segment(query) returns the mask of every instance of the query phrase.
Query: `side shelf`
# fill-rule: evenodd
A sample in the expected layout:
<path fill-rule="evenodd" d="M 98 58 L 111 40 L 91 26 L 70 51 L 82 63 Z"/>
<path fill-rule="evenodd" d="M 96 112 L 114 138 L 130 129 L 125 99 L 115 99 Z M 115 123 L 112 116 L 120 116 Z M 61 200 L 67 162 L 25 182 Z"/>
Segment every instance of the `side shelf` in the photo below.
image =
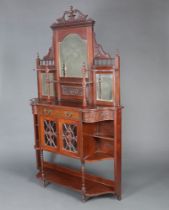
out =
<path fill-rule="evenodd" d="M 114 141 L 114 137 L 112 136 L 107 136 L 101 133 L 95 133 L 91 134 L 85 133 L 82 135 L 87 136 L 88 136 L 98 139 L 102 139 L 110 141 Z"/>
<path fill-rule="evenodd" d="M 92 162 L 96 161 L 105 160 L 114 159 L 114 130 L 112 129 L 114 126 L 114 122 L 113 120 L 109 121 L 105 121 L 92 123 L 84 123 L 83 126 L 84 151 L 84 158 L 85 162 Z"/>

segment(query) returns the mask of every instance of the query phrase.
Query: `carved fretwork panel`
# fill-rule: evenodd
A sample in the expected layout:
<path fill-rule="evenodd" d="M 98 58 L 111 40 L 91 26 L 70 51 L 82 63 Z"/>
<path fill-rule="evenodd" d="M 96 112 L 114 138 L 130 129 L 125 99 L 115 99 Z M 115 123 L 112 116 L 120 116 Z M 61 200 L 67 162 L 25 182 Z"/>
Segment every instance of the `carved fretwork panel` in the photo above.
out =
<path fill-rule="evenodd" d="M 51 120 L 44 120 L 44 142 L 46 146 L 53 147 L 55 148 L 57 145 L 57 133 L 56 126 L 56 122 Z"/>
<path fill-rule="evenodd" d="M 63 95 L 78 96 L 82 96 L 82 87 L 78 87 L 68 86 L 63 85 L 61 86 L 62 90 L 61 88 L 62 92 Z"/>
<path fill-rule="evenodd" d="M 62 126 L 62 135 L 63 145 L 63 149 L 68 151 L 76 153 L 78 152 L 77 147 L 77 125 L 72 123 L 72 124 L 67 123 L 63 123 Z"/>

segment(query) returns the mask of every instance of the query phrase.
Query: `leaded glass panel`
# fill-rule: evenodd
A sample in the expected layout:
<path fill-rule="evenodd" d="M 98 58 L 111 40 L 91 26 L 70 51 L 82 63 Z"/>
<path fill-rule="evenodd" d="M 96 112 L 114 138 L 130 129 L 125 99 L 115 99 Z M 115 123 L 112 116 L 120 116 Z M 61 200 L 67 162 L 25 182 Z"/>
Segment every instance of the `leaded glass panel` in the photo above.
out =
<path fill-rule="evenodd" d="M 57 135 L 56 126 L 56 122 L 54 121 L 48 120 L 44 120 L 44 133 L 45 145 L 48 146 L 52 147 L 56 147 L 57 143 Z"/>
<path fill-rule="evenodd" d="M 62 126 L 63 137 L 62 135 L 63 142 L 63 148 L 68 151 L 73 152 L 75 152 L 76 154 L 77 150 L 77 125 L 75 124 L 71 124 L 66 123 L 65 122 Z"/>

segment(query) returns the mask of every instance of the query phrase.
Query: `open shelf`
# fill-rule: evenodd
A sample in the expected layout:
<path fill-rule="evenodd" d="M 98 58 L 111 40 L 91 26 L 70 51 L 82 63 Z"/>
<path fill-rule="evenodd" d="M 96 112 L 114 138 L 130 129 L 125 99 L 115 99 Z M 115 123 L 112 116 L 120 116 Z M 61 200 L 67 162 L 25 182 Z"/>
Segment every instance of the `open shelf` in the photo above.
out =
<path fill-rule="evenodd" d="M 101 133 L 95 133 L 91 134 L 87 133 L 84 133 L 85 136 L 87 136 L 95 138 L 102 139 L 110 141 L 113 141 L 114 139 L 114 137 L 112 136 L 106 136 Z"/>
<path fill-rule="evenodd" d="M 85 159 L 85 162 L 91 162 L 103 160 L 109 160 L 114 158 L 113 155 L 105 153 L 99 152 L 95 152 L 94 154 L 86 156 L 84 159 Z"/>
<path fill-rule="evenodd" d="M 79 192 L 81 192 L 82 184 L 82 174 L 80 171 L 64 167 L 57 164 L 52 164 L 48 162 L 44 162 L 44 168 L 45 180 L 49 181 L 49 182 L 65 186 Z M 107 179 L 106 179 L 85 173 L 85 185 L 86 191 L 85 195 L 89 197 L 101 195 L 106 194 L 115 194 L 115 187 L 114 181 Z M 38 178 L 42 178 L 40 171 L 37 175 Z"/>

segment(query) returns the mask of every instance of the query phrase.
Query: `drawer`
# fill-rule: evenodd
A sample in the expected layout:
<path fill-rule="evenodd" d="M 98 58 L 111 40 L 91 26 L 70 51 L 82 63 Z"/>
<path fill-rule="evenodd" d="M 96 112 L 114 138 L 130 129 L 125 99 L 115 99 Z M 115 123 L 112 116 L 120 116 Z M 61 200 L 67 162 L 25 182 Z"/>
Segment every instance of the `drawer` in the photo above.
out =
<path fill-rule="evenodd" d="M 90 123 L 102 121 L 107 120 L 114 120 L 114 111 L 112 110 L 100 110 L 94 109 L 96 110 L 91 110 L 83 112 L 83 122 Z"/>
<path fill-rule="evenodd" d="M 79 121 L 81 118 L 80 112 L 76 111 L 73 111 L 69 109 L 64 109 L 45 107 L 39 107 L 39 114 L 44 115 L 42 116 L 47 116 L 51 117 L 60 118 L 64 119 L 77 120 Z"/>

